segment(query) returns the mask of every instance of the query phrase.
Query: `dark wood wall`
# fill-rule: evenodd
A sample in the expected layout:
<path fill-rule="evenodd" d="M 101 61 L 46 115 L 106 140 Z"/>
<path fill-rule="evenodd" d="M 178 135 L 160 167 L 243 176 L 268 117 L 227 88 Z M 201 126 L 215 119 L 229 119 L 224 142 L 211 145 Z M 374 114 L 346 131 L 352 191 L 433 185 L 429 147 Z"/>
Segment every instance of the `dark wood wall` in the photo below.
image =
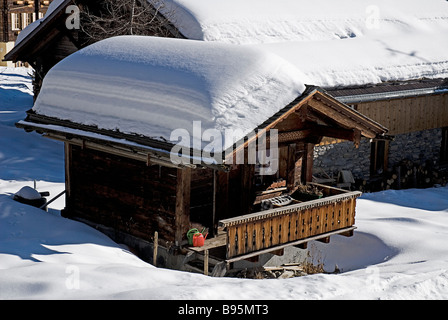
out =
<path fill-rule="evenodd" d="M 214 223 L 213 220 L 213 205 L 214 175 L 213 169 L 200 169 L 191 171 L 191 189 L 190 212 L 190 219 L 192 223 L 196 223 L 212 229 Z"/>
<path fill-rule="evenodd" d="M 175 241 L 178 233 L 183 234 L 188 226 L 184 226 L 185 222 L 181 219 L 177 219 L 180 229 L 185 228 L 177 233 L 176 220 L 176 212 L 183 210 L 182 216 L 189 218 L 189 205 L 185 208 L 185 199 L 189 200 L 189 194 L 184 194 L 189 190 L 178 190 L 179 178 L 182 179 L 182 175 L 177 174 L 179 169 L 163 167 L 158 165 L 148 166 L 142 162 L 72 145 L 66 145 L 66 173 L 67 195 L 66 208 L 62 215 L 71 218 L 81 218 L 97 224 L 101 224 L 146 240 L 151 240 L 156 230 L 160 238 L 169 241 Z M 184 184 L 180 181 L 180 185 Z"/>
<path fill-rule="evenodd" d="M 34 100 L 36 100 L 42 86 L 42 83 L 45 76 L 52 67 L 66 57 L 78 50 L 78 48 L 72 41 L 73 37 L 77 37 L 77 31 L 75 30 L 70 37 L 64 34 L 59 34 L 55 40 L 47 45 L 45 53 L 41 55 L 35 56 L 34 55 L 32 59 L 28 60 L 31 63 L 35 70 L 35 76 L 33 82 Z M 67 34 L 69 33 L 67 30 Z"/>
<path fill-rule="evenodd" d="M 213 169 L 176 169 L 156 165 L 148 166 L 143 162 L 89 149 L 67 143 L 65 148 L 66 156 L 66 184 L 67 194 L 66 207 L 63 213 L 64 217 L 87 220 L 92 223 L 103 225 L 128 234 L 150 241 L 157 230 L 160 239 L 179 243 L 186 240 L 186 232 L 197 223 L 209 228 L 210 235 L 213 235 L 219 219 L 242 215 L 250 212 L 254 199 L 253 184 L 254 174 L 253 165 L 248 166 L 242 165 L 236 166 L 229 172 L 214 171 Z M 216 197 L 212 196 L 216 189 Z"/>
<path fill-rule="evenodd" d="M 255 165 L 236 165 L 228 172 L 218 171 L 211 169 L 178 169 L 155 165 L 149 166 L 144 162 L 127 158 L 66 143 L 65 149 L 66 157 L 66 188 L 67 192 L 66 207 L 63 213 L 64 217 L 86 220 L 92 223 L 106 226 L 145 240 L 151 241 L 155 231 L 159 232 L 159 239 L 179 244 L 186 241 L 186 232 L 197 223 L 209 228 L 210 236 L 214 235 L 219 220 L 246 214 L 253 212 L 256 195 L 255 176 Z M 297 185 L 301 175 L 302 153 L 299 147 L 304 144 L 295 145 L 283 147 L 287 161 L 281 164 L 279 170 L 290 187 Z"/>

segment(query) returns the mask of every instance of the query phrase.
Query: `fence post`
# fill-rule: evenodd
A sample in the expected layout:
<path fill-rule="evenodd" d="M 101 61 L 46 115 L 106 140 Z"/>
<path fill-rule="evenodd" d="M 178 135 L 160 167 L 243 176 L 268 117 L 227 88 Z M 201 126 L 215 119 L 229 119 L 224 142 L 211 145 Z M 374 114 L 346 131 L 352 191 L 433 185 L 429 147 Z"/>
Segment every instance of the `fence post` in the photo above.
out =
<path fill-rule="evenodd" d="M 204 275 L 208 276 L 208 269 L 209 257 L 209 253 L 208 248 L 206 251 L 205 249 L 204 260 Z"/>
<path fill-rule="evenodd" d="M 154 240 L 153 257 L 153 265 L 156 266 L 157 266 L 157 259 L 158 243 L 158 233 L 159 232 L 155 231 L 154 236 Z"/>

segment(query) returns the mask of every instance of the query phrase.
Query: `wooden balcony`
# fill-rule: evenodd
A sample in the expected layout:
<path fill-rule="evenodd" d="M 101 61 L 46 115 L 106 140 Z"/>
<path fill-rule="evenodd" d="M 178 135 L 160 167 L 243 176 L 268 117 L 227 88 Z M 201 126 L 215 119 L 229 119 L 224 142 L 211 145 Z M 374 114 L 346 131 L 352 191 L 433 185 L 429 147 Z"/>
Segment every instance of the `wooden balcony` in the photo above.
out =
<path fill-rule="evenodd" d="M 326 239 L 335 234 L 352 235 L 354 229 L 356 200 L 362 192 L 351 192 L 322 185 L 313 184 L 321 189 L 324 195 L 321 199 L 296 203 L 282 207 L 267 210 L 223 220 L 220 221 L 220 226 L 225 229 L 226 241 L 226 261 L 230 262 L 251 257 L 283 248 L 292 245 L 299 245 L 312 240 Z"/>

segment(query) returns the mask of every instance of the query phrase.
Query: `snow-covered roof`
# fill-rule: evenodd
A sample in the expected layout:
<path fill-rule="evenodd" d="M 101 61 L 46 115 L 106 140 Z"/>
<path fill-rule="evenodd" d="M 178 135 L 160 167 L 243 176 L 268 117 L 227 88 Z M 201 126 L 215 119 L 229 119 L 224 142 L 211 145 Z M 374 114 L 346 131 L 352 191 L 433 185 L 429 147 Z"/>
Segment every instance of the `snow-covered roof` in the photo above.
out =
<path fill-rule="evenodd" d="M 37 20 L 36 20 L 24 28 L 18 35 L 15 42 L 15 45 L 17 45 L 21 42 L 39 26 L 42 22 L 44 18 L 42 18 Z"/>
<path fill-rule="evenodd" d="M 355 0 L 315 0 L 311 1 L 293 0 L 164 0 L 167 6 L 166 10 L 173 13 L 175 17 L 173 23 L 187 38 L 199 40 L 244 44 L 292 41 L 315 41 L 374 36 L 411 33 L 415 31 L 448 29 L 448 4 L 446 0 Z"/>
<path fill-rule="evenodd" d="M 440 32 L 417 32 L 409 34 L 385 36 L 377 38 L 359 37 L 343 40 L 333 40 L 302 42 L 298 41 L 255 45 L 278 55 L 287 60 L 305 75 L 303 81 L 308 84 L 329 88 L 357 86 L 395 81 L 405 81 L 426 78 L 448 78 L 448 30 Z"/>
<path fill-rule="evenodd" d="M 36 20 L 24 28 L 19 34 L 15 42 L 15 45 L 19 44 L 19 43 L 29 35 L 33 31 L 45 20 L 55 11 L 60 7 L 61 7 L 63 3 L 68 2 L 65 0 L 52 0 L 52 1 L 49 5 L 47 10 L 43 18 L 39 19 Z"/>
<path fill-rule="evenodd" d="M 392 1 L 384 0 L 319 0 L 309 1 L 287 0 L 163 0 L 165 6 L 161 12 L 168 12 L 174 26 L 187 38 L 212 42 L 260 46 L 283 57 L 303 72 L 302 82 L 327 88 L 343 86 L 356 86 L 391 81 L 404 81 L 425 78 L 448 78 L 448 36 L 448 2 L 444 0 L 396 0 Z M 53 0 L 43 21 L 67 4 L 69 0 Z M 147 0 L 154 1 L 160 6 L 160 0 Z M 38 25 L 30 25 L 30 30 Z M 25 28 L 24 35 L 29 32 Z"/>
<path fill-rule="evenodd" d="M 33 108 L 35 113 L 109 130 L 118 130 L 123 133 L 136 134 L 169 141 L 171 132 L 176 129 L 184 129 L 193 134 L 193 121 L 200 121 L 202 130 L 213 129 L 223 132 L 232 130 L 238 133 L 233 139 L 239 140 L 298 97 L 305 89 L 302 73 L 285 60 L 264 50 L 253 47 L 177 39 L 134 36 L 122 36 L 101 41 L 71 55 L 52 68 L 45 78 L 42 88 Z M 233 142 L 225 139 L 223 150 L 231 146 Z"/>
<path fill-rule="evenodd" d="M 425 78 L 448 78 L 448 2 L 444 0 L 391 0 L 341 0 L 337 1 L 325 0 L 306 1 L 288 0 L 225 0 L 165 0 L 169 4 L 167 10 L 173 11 L 176 19 L 173 23 L 187 38 L 208 41 L 260 46 L 283 57 L 304 73 L 303 82 L 324 87 L 354 86 L 392 81 L 411 80 Z"/>
<path fill-rule="evenodd" d="M 203 41 L 147 37 L 123 36 L 100 41 L 71 55 L 52 68 L 46 77 L 33 109 L 38 114 L 105 129 L 170 141 L 173 130 L 182 128 L 192 135 L 194 123 L 200 121 L 202 131 L 212 129 L 222 132 L 228 130 L 233 132 L 233 140 L 222 140 L 221 150 L 215 145 L 214 151 L 223 151 L 255 129 L 302 94 L 306 84 L 330 88 L 425 78 L 448 78 L 448 1 L 430 0 L 424 3 L 414 0 L 397 0 L 392 3 L 384 0 L 337 1 L 319 0 L 311 2 L 288 0 L 271 1 L 265 0 L 226 1 L 210 0 L 165 0 L 169 4 L 166 10 L 176 10 L 174 25 L 189 38 Z M 191 144 L 203 148 L 207 143 L 204 139 Z M 190 148 L 191 141 L 180 141 Z"/>

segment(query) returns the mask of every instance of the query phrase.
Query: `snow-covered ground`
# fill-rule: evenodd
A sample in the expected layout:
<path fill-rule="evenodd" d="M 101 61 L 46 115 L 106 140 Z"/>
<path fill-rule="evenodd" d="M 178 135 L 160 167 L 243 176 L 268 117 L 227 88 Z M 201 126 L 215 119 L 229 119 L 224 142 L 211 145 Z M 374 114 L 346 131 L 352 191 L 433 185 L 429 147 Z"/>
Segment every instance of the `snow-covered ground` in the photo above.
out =
<path fill-rule="evenodd" d="M 272 299 L 279 300 L 302 299 L 448 299 L 448 187 L 419 190 L 388 191 L 364 195 L 358 200 L 356 221 L 357 229 L 353 237 L 332 236 L 330 244 L 310 243 L 314 261 L 323 262 L 330 272 L 337 266 L 342 272 L 338 274 L 321 274 L 282 280 L 259 280 L 207 277 L 202 275 L 156 268 L 142 261 L 101 233 L 83 224 L 60 217 L 59 210 L 64 207 L 64 198 L 53 203 L 47 212 L 13 201 L 11 195 L 25 185 L 32 186 L 35 178 L 38 191 L 50 191 L 52 197 L 64 189 L 63 155 L 62 144 L 45 139 L 34 133 L 27 133 L 14 127 L 14 122 L 23 118 L 32 104 L 29 78 L 24 69 L 0 69 L 0 299 Z"/>
<path fill-rule="evenodd" d="M 63 159 L 63 151 L 62 144 L 48 139 L 44 139 L 38 134 L 28 134 L 22 130 L 18 130 L 14 125 L 17 121 L 25 119 L 25 111 L 31 108 L 33 103 L 31 79 L 29 75 L 31 69 L 21 68 L 4 68 L 0 67 L 0 179 L 15 180 L 40 180 L 64 182 L 64 169 L 61 165 L 61 159 Z"/>

